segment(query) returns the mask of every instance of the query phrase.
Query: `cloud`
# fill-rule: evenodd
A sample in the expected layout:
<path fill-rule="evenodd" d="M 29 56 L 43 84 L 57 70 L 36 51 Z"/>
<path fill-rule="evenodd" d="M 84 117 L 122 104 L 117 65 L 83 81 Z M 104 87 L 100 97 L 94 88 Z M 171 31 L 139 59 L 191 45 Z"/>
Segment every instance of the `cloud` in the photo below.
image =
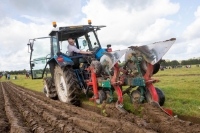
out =
<path fill-rule="evenodd" d="M 146 4 L 142 4 L 142 2 L 124 1 L 109 1 L 101 0 L 97 1 L 91 0 L 82 8 L 82 12 L 86 14 L 86 17 L 82 19 L 81 23 L 87 20 L 85 19 L 92 19 L 94 25 L 99 24 L 103 24 L 107 25 L 107 28 L 103 29 L 98 34 L 101 39 L 101 41 L 104 46 L 109 43 L 116 45 L 128 45 L 140 42 L 152 41 L 159 41 L 156 39 L 160 38 L 169 39 L 169 34 L 171 34 L 169 27 L 173 22 L 173 21 L 165 19 L 162 17 L 169 15 L 175 14 L 179 9 L 179 4 L 169 2 L 168 0 L 158 1 L 158 0 L 143 2 Z"/>
<path fill-rule="evenodd" d="M 199 18 L 200 16 L 200 5 L 197 10 L 194 14 L 196 18 Z"/>
<path fill-rule="evenodd" d="M 170 31 L 169 27 L 173 22 L 174 21 L 164 19 L 165 18 L 160 19 L 156 19 L 155 22 L 156 23 L 154 23 L 151 25 L 150 25 L 144 30 L 137 35 L 137 40 L 140 41 L 151 41 L 153 37 L 154 41 L 156 39 L 158 39 L 158 40 L 163 38 L 163 39 L 167 38 L 171 38 L 172 37 L 172 33 Z M 162 38 L 161 36 L 162 34 Z"/>
<path fill-rule="evenodd" d="M 196 18 L 194 22 L 189 25 L 183 33 L 183 38 L 186 38 L 184 39 L 189 40 L 199 38 L 200 34 L 199 30 L 200 32 L 200 5 L 197 10 L 194 14 Z"/>
<path fill-rule="evenodd" d="M 25 46 L 24 48 L 19 50 L 15 53 L 9 53 L 9 55 L 5 56 L 7 55 L 1 56 L 2 58 L 0 60 L 1 64 L 0 66 L 0 70 L 3 71 L 10 70 L 8 71 L 15 70 L 22 70 L 24 69 L 29 70 L 29 52 L 28 54 L 27 49 Z"/>
<path fill-rule="evenodd" d="M 140 1 L 130 0 L 123 1 L 119 0 L 91 0 L 85 1 L 79 0 L 69 1 L 63 0 L 55 1 L 37 0 L 33 1 L 21 0 L 13 0 L 5 1 L 1 3 L 0 8 L 1 13 L 0 16 L 0 51 L 0 70 L 8 70 L 29 69 L 29 55 L 27 51 L 27 45 L 28 39 L 32 38 L 48 36 L 48 35 L 52 28 L 51 21 L 57 21 L 58 27 L 63 26 L 81 24 L 87 24 L 87 20 L 91 19 L 93 25 L 106 25 L 107 27 L 97 32 L 100 39 L 101 45 L 105 48 L 107 44 L 112 44 L 112 48 L 115 50 L 121 50 L 133 45 L 144 45 L 159 41 L 163 41 L 172 37 L 177 37 L 175 29 L 172 29 L 173 25 L 182 25 L 183 23 L 178 22 L 174 19 L 170 18 L 170 16 L 176 17 L 180 7 L 179 3 L 172 2 L 169 0 L 138 0 Z M 175 43 L 164 57 L 168 59 L 186 59 L 198 56 L 200 52 L 199 45 L 200 40 L 198 39 L 200 35 L 200 5 L 194 13 L 195 20 L 191 23 L 177 39 Z M 11 61 L 16 66 L 11 65 Z"/>
<path fill-rule="evenodd" d="M 181 60 L 185 60 L 190 59 L 195 57 L 197 57 L 195 58 L 200 57 L 200 48 L 199 46 L 200 38 L 195 39 L 191 40 L 185 41 L 187 40 L 183 40 L 180 42 L 175 42 L 163 58 L 166 59 Z"/>
<path fill-rule="evenodd" d="M 12 50 L 13 51 L 15 51 L 26 46 L 27 43 L 29 38 L 33 38 L 41 36 L 48 36 L 48 34 L 51 28 L 51 25 L 37 25 L 34 23 L 25 24 L 25 23 L 18 21 L 14 19 L 9 18 L 5 18 L 1 20 L 0 21 L 0 31 L 1 37 L 0 35 L 0 40 L 2 40 L 0 44 L 0 46 L 2 49 L 3 47 L 6 52 L 8 51 L 8 52 Z"/>
<path fill-rule="evenodd" d="M 15 17 L 22 15 L 35 16 L 39 17 L 40 18 L 44 18 L 56 21 L 63 21 L 76 20 L 76 19 L 81 17 L 81 0 L 72 0 L 74 1 L 68 0 L 69 1 L 63 0 L 56 1 L 54 0 L 49 1 L 43 0 L 36 0 L 32 1 L 22 0 L 8 0 L 10 1 L 6 2 L 10 9 L 11 9 L 10 13 L 13 14 L 16 12 L 18 13 Z M 60 20 L 61 19 L 63 20 Z"/>
<path fill-rule="evenodd" d="M 26 24 L 20 21 L 13 19 L 9 18 L 5 18 L 0 20 L 0 35 L 1 33 L 0 40 L 1 40 L 0 45 L 0 51 L 1 49 L 0 55 L 1 59 L 0 57 L 1 66 L 0 70 L 3 70 L 18 69 L 16 68 L 20 69 L 20 64 L 22 68 L 29 66 L 29 63 L 26 61 L 29 60 L 29 55 L 27 50 L 28 50 L 27 44 L 29 39 L 39 37 L 48 36 L 48 34 L 52 28 L 52 26 L 50 25 L 38 25 L 34 23 L 32 23 Z M 28 53 L 28 57 L 27 55 Z"/>

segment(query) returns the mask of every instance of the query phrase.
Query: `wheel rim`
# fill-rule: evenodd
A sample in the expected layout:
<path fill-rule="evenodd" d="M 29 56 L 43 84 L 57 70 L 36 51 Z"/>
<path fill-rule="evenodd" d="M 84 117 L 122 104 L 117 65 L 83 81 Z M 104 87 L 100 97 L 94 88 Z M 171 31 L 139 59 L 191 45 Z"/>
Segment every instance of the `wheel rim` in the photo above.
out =
<path fill-rule="evenodd" d="M 67 97 L 66 96 L 68 95 L 68 91 L 66 85 L 64 77 L 63 78 L 62 74 L 58 73 L 60 74 L 57 75 L 59 80 L 57 83 L 59 84 L 57 86 L 59 90 L 58 92 L 59 94 L 60 100 L 64 102 L 67 102 Z"/>
<path fill-rule="evenodd" d="M 60 76 L 60 86 L 62 91 L 65 96 L 67 96 L 68 92 L 67 90 L 65 81 L 63 76 Z"/>

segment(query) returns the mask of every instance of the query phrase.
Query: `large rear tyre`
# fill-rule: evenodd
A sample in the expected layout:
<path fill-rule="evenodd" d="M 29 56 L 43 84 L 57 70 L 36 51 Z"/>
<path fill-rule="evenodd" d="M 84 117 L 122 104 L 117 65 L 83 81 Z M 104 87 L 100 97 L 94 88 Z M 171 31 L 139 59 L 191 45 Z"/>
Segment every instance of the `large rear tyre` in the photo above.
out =
<path fill-rule="evenodd" d="M 54 79 L 56 88 L 58 95 L 59 100 L 62 102 L 78 106 L 80 105 L 80 101 L 79 94 L 80 88 L 78 84 L 77 78 L 72 68 L 68 66 L 62 69 L 61 67 L 57 65 L 54 70 Z"/>
<path fill-rule="evenodd" d="M 44 88 L 44 92 L 47 98 L 48 97 L 52 99 L 57 99 L 57 93 L 55 87 L 55 86 L 51 77 L 45 77 L 43 80 Z"/>

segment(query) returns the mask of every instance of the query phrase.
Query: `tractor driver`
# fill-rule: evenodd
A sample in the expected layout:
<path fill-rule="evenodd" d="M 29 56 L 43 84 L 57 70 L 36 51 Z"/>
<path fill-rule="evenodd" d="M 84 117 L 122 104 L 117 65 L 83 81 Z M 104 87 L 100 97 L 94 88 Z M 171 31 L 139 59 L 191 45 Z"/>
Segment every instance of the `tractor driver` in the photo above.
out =
<path fill-rule="evenodd" d="M 92 52 L 88 51 L 89 52 L 80 50 L 74 45 L 74 40 L 71 38 L 69 38 L 68 41 L 69 45 L 68 46 L 68 56 L 73 56 L 73 52 L 83 54 L 92 54 Z"/>

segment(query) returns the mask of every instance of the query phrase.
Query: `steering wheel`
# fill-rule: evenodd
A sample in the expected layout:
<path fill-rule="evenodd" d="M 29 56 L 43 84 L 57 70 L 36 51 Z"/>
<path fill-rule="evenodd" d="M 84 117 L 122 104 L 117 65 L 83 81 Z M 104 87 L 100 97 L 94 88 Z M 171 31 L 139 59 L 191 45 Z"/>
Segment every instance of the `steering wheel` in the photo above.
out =
<path fill-rule="evenodd" d="M 95 52 L 100 48 L 98 47 L 94 47 L 93 50 Z"/>

